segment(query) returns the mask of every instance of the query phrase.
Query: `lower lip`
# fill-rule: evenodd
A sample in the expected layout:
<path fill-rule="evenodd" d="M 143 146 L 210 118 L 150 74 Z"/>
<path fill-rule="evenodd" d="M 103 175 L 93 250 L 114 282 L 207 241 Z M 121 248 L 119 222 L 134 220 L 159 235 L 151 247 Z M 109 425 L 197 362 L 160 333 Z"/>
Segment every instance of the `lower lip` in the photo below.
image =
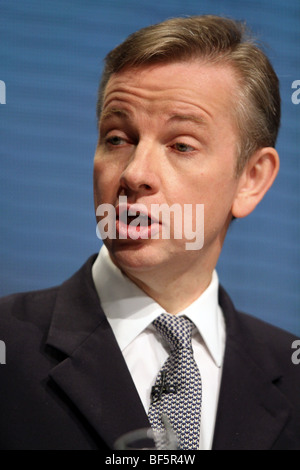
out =
<path fill-rule="evenodd" d="M 134 240 L 149 239 L 154 238 L 158 234 L 160 223 L 153 223 L 148 226 L 139 226 L 129 225 L 120 220 L 116 220 L 116 231 L 119 235 L 118 239 L 130 239 Z"/>

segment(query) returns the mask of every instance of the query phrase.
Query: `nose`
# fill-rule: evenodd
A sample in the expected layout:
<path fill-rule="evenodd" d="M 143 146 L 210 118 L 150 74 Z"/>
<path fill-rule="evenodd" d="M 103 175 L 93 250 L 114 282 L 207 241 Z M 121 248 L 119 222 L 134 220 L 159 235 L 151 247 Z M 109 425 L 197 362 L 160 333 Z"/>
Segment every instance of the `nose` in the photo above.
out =
<path fill-rule="evenodd" d="M 158 149 L 155 149 L 154 146 L 149 143 L 140 141 L 135 147 L 130 159 L 122 173 L 120 179 L 120 192 L 123 192 L 128 197 L 133 195 L 137 196 L 154 194 L 159 191 L 160 183 L 160 168 L 158 154 Z"/>

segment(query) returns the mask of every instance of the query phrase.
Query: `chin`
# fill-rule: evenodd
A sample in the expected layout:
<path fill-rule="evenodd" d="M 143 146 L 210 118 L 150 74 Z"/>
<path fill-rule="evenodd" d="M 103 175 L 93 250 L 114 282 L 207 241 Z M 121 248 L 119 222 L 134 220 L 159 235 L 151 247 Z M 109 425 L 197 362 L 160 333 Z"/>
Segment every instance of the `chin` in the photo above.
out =
<path fill-rule="evenodd" d="M 131 243 L 112 243 L 112 246 L 107 246 L 112 260 L 123 272 L 137 272 L 148 271 L 159 266 L 168 260 L 165 259 L 165 252 L 150 244 L 145 244 L 145 241 L 137 242 Z"/>

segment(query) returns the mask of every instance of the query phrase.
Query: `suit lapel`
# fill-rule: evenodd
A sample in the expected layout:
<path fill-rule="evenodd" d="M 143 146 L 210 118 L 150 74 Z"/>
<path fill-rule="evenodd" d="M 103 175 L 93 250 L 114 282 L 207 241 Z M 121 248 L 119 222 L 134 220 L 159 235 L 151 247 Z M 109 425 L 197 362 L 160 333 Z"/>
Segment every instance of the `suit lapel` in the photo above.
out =
<path fill-rule="evenodd" d="M 68 357 L 51 370 L 50 376 L 68 396 L 105 442 L 108 447 L 112 447 L 117 438 L 128 431 L 149 426 L 149 422 L 113 333 L 100 306 L 99 299 L 95 290 L 91 276 L 91 268 L 94 258 L 91 258 L 85 266 L 67 282 L 61 286 L 55 307 L 47 344 L 65 353 Z"/>
<path fill-rule="evenodd" d="M 213 446 L 214 450 L 228 449 L 233 450 L 258 450 L 271 449 L 274 443 L 283 429 L 289 417 L 290 412 L 288 403 L 276 386 L 276 382 L 280 380 L 282 373 L 269 355 L 268 350 L 262 342 L 257 341 L 255 335 L 249 335 L 249 329 L 244 329 L 232 304 L 225 292 L 221 288 L 220 295 L 220 302 L 225 316 L 227 335 L 223 372 Z"/>

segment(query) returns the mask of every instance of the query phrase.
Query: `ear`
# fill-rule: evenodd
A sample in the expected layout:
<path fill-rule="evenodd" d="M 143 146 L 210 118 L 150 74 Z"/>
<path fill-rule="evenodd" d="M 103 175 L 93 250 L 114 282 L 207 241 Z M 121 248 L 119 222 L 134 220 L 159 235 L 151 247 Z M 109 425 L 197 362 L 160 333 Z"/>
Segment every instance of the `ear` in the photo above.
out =
<path fill-rule="evenodd" d="M 232 215 L 237 218 L 245 217 L 252 212 L 257 205 L 262 199 L 273 183 L 277 175 L 279 168 L 279 157 L 277 151 L 272 147 L 265 147 L 255 152 L 248 161 L 239 179 L 236 195 L 232 205 Z"/>

